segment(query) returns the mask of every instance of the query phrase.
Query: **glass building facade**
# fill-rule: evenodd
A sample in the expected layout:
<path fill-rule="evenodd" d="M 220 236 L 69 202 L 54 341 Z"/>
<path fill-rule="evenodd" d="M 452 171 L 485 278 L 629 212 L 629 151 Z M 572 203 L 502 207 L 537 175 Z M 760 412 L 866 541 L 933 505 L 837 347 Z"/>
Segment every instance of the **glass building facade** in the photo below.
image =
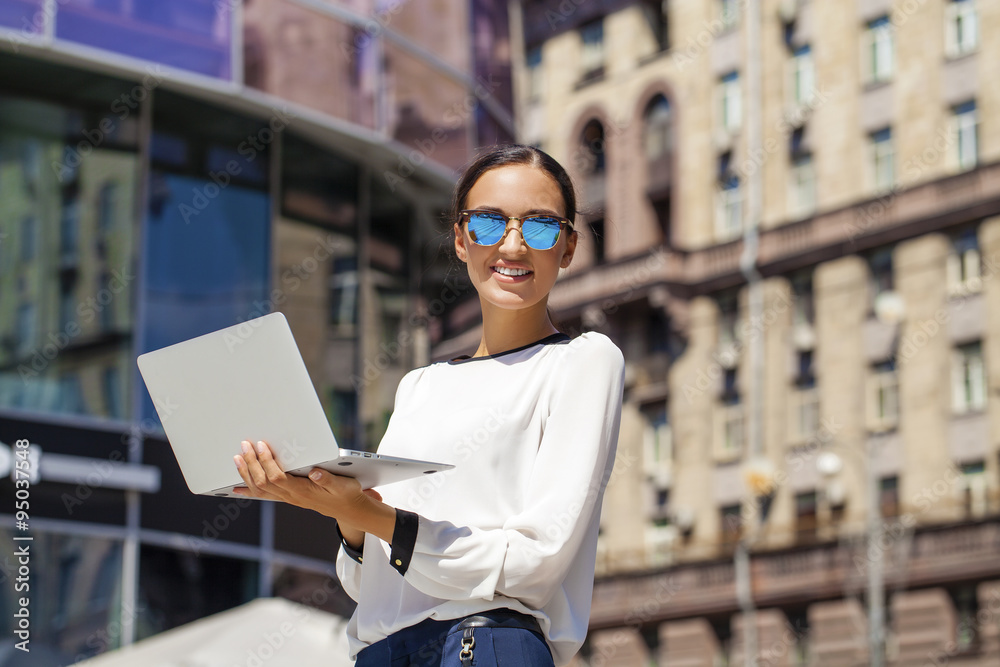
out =
<path fill-rule="evenodd" d="M 42 666 L 69 664 L 262 596 L 279 595 L 345 615 L 352 610 L 332 571 L 337 544 L 328 521 L 298 508 L 190 494 L 136 368 L 136 355 L 275 311 L 285 313 L 339 443 L 373 449 L 384 432 L 398 381 L 408 369 L 426 363 L 446 274 L 439 220 L 449 195 L 451 173 L 366 130 L 259 91 L 239 87 L 243 31 L 233 29 L 236 3 L 201 0 L 154 2 L 0 0 L 0 66 L 0 607 L 4 636 L 14 637 L 18 534 L 33 536 L 31 570 L 32 652 Z M 29 531 L 19 529 L 12 457 L 18 440 L 31 441 L 38 476 L 30 486 Z"/>

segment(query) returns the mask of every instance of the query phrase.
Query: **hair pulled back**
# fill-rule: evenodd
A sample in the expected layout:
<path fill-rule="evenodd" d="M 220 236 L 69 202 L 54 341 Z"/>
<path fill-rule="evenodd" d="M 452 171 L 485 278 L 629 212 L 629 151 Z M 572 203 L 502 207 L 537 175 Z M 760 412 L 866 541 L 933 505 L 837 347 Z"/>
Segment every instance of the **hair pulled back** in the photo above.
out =
<path fill-rule="evenodd" d="M 563 167 L 553 157 L 533 146 L 518 144 L 505 144 L 490 147 L 466 167 L 456 184 L 449 213 L 452 222 L 458 222 L 459 212 L 465 208 L 468 193 L 483 174 L 490 170 L 509 165 L 526 165 L 542 169 L 554 179 L 560 190 L 564 204 L 564 216 L 574 222 L 577 213 L 575 192 L 571 178 Z"/>

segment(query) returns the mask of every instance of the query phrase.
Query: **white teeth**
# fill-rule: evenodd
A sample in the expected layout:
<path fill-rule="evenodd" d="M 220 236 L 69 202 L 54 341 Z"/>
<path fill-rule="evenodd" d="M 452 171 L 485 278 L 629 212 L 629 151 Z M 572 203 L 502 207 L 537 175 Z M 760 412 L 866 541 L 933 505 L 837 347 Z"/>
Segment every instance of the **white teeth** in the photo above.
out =
<path fill-rule="evenodd" d="M 492 267 L 494 271 L 509 276 L 519 276 L 528 274 L 530 271 L 522 269 L 513 269 L 505 267 Z"/>

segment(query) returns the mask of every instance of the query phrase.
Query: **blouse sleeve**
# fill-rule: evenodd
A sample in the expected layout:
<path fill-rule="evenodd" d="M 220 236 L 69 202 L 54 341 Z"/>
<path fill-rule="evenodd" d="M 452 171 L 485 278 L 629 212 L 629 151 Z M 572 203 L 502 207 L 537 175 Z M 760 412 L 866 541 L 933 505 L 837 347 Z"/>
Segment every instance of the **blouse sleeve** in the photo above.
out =
<path fill-rule="evenodd" d="M 622 401 L 624 361 L 620 350 L 603 335 L 583 346 L 571 344 L 562 376 L 556 380 L 523 511 L 508 518 L 503 527 L 489 530 L 420 518 L 412 555 L 404 576 L 407 582 L 426 595 L 449 600 L 492 599 L 495 594 L 515 598 L 536 609 L 544 606 L 561 585 L 589 530 L 596 530 L 595 513 L 599 513 L 601 499 L 613 465 L 618 438 Z"/>
<path fill-rule="evenodd" d="M 361 585 L 362 565 L 362 552 L 358 550 L 351 552 L 341 536 L 338 528 L 337 533 L 340 538 L 341 544 L 336 560 L 336 570 L 338 578 L 345 592 L 355 601 L 359 601 Z"/>

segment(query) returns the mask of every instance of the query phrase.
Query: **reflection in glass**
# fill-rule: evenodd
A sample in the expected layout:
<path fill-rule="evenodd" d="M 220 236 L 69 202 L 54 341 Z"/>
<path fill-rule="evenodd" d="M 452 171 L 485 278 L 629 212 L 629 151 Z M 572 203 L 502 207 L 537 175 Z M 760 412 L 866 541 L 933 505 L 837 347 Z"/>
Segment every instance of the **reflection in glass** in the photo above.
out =
<path fill-rule="evenodd" d="M 221 189 L 205 178 L 176 175 L 157 170 L 152 173 L 151 197 L 145 240 L 146 303 L 147 313 L 144 336 L 146 350 L 157 349 L 244 321 L 258 304 L 266 298 L 269 261 L 269 199 L 266 193 L 232 184 Z M 157 418 L 147 396 L 143 412 L 144 417 Z M 199 206 L 197 216 L 185 218 L 185 207 Z M 215 196 L 200 207 L 198 197 L 213 191 Z"/>
<path fill-rule="evenodd" d="M 17 564 L 16 548 L 30 543 L 30 578 L 28 582 L 30 595 L 30 655 L 52 662 L 38 664 L 69 664 L 121 646 L 121 593 L 122 545 L 118 541 L 94 537 L 49 534 L 34 532 L 31 543 L 14 541 L 10 531 L 0 529 L 0 563 Z M 0 611 L 4 620 L 0 623 L 5 638 L 14 638 L 15 621 L 14 614 L 19 608 L 18 594 L 12 575 L 0 589 Z"/>
<path fill-rule="evenodd" d="M 144 545 L 140 548 L 139 579 L 139 598 L 136 631 L 137 641 L 210 615 L 230 609 L 255 599 L 257 594 L 259 565 L 254 561 L 216 556 Z"/>
<path fill-rule="evenodd" d="M 59 0 L 56 24 L 56 37 L 207 75 L 227 79 L 232 77 L 230 55 L 232 11 L 235 2 L 212 0 L 133 0 L 129 2 L 113 2 L 98 0 Z"/>
<path fill-rule="evenodd" d="M 0 265 L 0 407 L 72 413 L 121 419 L 127 417 L 128 403 L 107 404 L 100 389 L 105 367 L 118 368 L 124 396 L 128 395 L 132 311 L 133 211 L 139 160 L 134 152 L 110 147 L 110 141 L 78 150 L 89 119 L 83 111 L 20 98 L 0 97 L 0 240 L 3 261 Z"/>
<path fill-rule="evenodd" d="M 275 223 L 275 242 L 277 266 L 273 287 L 283 301 L 275 306 L 284 313 L 297 340 L 307 368 L 314 382 L 338 442 L 343 446 L 356 447 L 359 441 L 357 425 L 358 383 L 352 381 L 356 371 L 358 348 L 359 279 L 357 234 L 358 176 L 357 165 L 289 134 L 283 144 L 281 217 Z"/>
<path fill-rule="evenodd" d="M 13 28 L 20 32 L 18 36 L 26 39 L 40 35 L 44 30 L 46 19 L 43 9 L 44 0 L 6 0 L 0 3 L 0 26 Z M 11 42 L 17 44 L 17 36 Z"/>

